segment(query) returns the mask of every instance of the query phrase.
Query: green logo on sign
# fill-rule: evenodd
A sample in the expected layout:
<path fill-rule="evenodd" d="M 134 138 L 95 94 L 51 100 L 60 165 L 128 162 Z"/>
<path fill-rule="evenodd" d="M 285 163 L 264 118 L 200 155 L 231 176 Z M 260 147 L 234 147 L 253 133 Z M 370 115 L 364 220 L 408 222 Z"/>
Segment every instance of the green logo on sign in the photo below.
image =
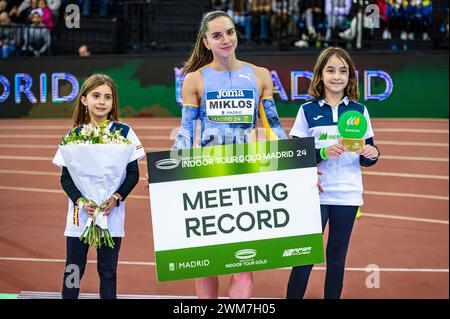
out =
<path fill-rule="evenodd" d="M 358 139 L 362 138 L 365 134 L 367 130 L 367 121 L 363 114 L 357 111 L 347 111 L 341 115 L 338 121 L 338 128 L 340 135 L 344 138 L 351 138 Z"/>
<path fill-rule="evenodd" d="M 257 252 L 256 250 L 252 249 L 244 249 L 240 250 L 235 253 L 235 257 L 239 259 L 250 259 L 256 256 Z"/>

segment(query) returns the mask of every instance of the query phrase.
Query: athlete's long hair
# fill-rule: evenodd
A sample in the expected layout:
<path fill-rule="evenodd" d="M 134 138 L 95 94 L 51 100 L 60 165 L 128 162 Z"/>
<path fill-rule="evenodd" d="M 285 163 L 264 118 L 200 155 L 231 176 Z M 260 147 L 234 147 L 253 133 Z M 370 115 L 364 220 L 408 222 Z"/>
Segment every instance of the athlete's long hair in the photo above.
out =
<path fill-rule="evenodd" d="M 308 93 L 315 99 L 320 99 L 325 97 L 325 90 L 322 76 L 323 70 L 329 59 L 333 56 L 337 56 L 341 60 L 345 61 L 349 67 L 349 78 L 348 83 L 344 91 L 344 96 L 348 96 L 349 100 L 354 101 L 358 101 L 360 95 L 356 76 L 355 67 L 353 62 L 350 56 L 344 49 L 337 47 L 329 47 L 321 52 L 318 58 L 314 68 L 313 78 L 310 84 Z"/>
<path fill-rule="evenodd" d="M 111 111 L 107 114 L 107 119 L 111 121 L 118 121 L 119 116 L 118 105 L 118 98 L 117 89 L 113 79 L 106 75 L 102 74 L 94 74 L 87 78 L 84 82 L 80 89 L 79 93 L 76 99 L 72 118 L 74 123 L 74 128 L 83 124 L 88 124 L 90 121 L 90 117 L 88 109 L 81 101 L 82 96 L 86 97 L 90 92 L 99 86 L 106 84 L 111 88 L 113 101 L 112 102 L 112 107 Z"/>
<path fill-rule="evenodd" d="M 201 22 L 197 35 L 196 41 L 194 47 L 188 60 L 184 64 L 182 71 L 182 74 L 186 74 L 197 70 L 213 61 L 213 55 L 211 51 L 206 48 L 203 42 L 203 39 L 206 39 L 206 33 L 208 30 L 207 26 L 209 21 L 211 21 L 219 17 L 225 17 L 229 19 L 234 23 L 231 17 L 226 13 L 222 11 L 213 11 L 205 14 Z"/>

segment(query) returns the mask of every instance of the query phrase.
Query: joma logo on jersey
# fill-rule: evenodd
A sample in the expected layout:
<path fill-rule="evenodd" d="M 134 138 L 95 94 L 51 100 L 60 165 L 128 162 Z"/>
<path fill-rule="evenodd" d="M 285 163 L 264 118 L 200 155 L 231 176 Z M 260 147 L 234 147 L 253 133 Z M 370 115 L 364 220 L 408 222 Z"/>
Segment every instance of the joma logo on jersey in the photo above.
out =
<path fill-rule="evenodd" d="M 238 97 L 244 97 L 244 93 L 243 90 L 220 90 L 219 92 L 218 90 L 217 98 Z"/>

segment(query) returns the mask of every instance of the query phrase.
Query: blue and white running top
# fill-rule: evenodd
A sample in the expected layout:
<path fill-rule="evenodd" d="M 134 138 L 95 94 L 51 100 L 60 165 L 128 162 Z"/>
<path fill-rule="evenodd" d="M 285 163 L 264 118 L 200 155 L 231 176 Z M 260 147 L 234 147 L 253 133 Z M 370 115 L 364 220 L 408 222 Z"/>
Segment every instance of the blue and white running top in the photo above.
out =
<path fill-rule="evenodd" d="M 199 116 L 201 123 L 201 146 L 208 146 L 224 144 L 245 143 L 248 135 L 256 126 L 260 96 L 252 66 L 244 62 L 243 67 L 237 70 L 223 71 L 217 71 L 208 66 L 200 69 L 203 77 L 203 93 L 199 112 Z"/>

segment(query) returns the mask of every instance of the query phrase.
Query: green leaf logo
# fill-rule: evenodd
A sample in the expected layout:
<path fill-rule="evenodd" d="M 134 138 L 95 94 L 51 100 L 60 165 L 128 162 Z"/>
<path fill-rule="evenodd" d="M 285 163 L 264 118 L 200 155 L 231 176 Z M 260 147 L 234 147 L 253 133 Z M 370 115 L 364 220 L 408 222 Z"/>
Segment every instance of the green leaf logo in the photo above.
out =
<path fill-rule="evenodd" d="M 326 133 L 321 133 L 319 139 L 320 140 L 326 140 L 328 138 L 328 134 L 325 132 Z"/>

